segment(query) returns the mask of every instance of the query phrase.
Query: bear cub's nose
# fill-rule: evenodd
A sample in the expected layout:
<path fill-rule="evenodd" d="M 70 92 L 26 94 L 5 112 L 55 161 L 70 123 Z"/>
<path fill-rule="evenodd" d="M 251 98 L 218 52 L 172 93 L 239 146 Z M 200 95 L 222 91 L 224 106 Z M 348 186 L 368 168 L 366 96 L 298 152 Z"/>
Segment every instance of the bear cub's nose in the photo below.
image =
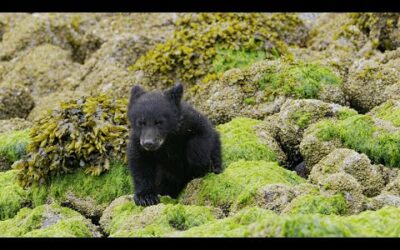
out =
<path fill-rule="evenodd" d="M 141 144 L 143 147 L 144 148 L 147 150 L 155 150 L 157 148 L 157 144 L 155 140 L 150 139 L 146 139 L 142 141 Z"/>

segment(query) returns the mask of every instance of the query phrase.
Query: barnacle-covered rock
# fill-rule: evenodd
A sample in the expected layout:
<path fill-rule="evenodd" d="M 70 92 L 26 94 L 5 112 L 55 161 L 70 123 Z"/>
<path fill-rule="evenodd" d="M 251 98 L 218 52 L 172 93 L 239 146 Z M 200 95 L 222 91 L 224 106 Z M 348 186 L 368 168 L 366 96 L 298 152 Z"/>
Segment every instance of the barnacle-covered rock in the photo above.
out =
<path fill-rule="evenodd" d="M 400 207 L 400 196 L 391 194 L 383 193 L 379 195 L 372 198 L 368 204 L 369 207 L 367 208 L 370 210 L 378 210 L 382 208 L 387 206 L 396 207 Z"/>
<path fill-rule="evenodd" d="M 332 174 L 342 172 L 352 175 L 360 184 L 363 190 L 363 194 L 369 197 L 378 195 L 384 187 L 385 181 L 378 165 L 372 165 L 368 157 L 364 154 L 359 154 L 353 150 L 340 148 L 335 150 L 321 160 L 318 164 L 314 165 L 309 176 L 310 181 L 314 183 L 318 183 L 320 179 Z"/>
<path fill-rule="evenodd" d="M 91 95 L 95 95 L 108 92 L 111 96 L 128 98 L 132 84 L 139 83 L 143 84 L 138 76 L 129 71 L 128 67 L 133 64 L 143 54 L 153 47 L 155 42 L 147 37 L 129 34 L 121 36 L 118 36 L 104 43 L 90 58 L 85 61 L 84 65 L 75 72 L 63 82 L 68 88 Z"/>
<path fill-rule="evenodd" d="M 344 90 L 349 99 L 351 105 L 361 112 L 366 112 L 379 105 L 391 98 L 400 98 L 400 85 L 398 81 L 400 77 L 400 48 L 395 51 L 388 51 L 384 54 L 375 56 L 369 59 L 363 58 L 354 62 L 350 68 L 347 80 L 344 84 Z"/>
<path fill-rule="evenodd" d="M 255 207 L 242 210 L 233 216 L 218 220 L 196 227 L 194 227 L 186 231 L 172 234 L 172 236 L 187 237 L 399 237 L 399 231 L 398 221 L 400 218 L 400 208 L 387 207 L 376 211 L 367 211 L 356 215 L 346 216 L 315 214 L 300 214 L 278 215 L 271 211 Z"/>
<path fill-rule="evenodd" d="M 286 214 L 312 214 L 316 213 L 330 215 L 330 214 L 345 215 L 347 212 L 347 205 L 346 200 L 342 194 L 331 195 L 327 195 L 319 194 L 317 195 L 302 195 L 295 198 L 288 204 L 282 212 Z"/>
<path fill-rule="evenodd" d="M 91 22 L 90 17 L 96 16 L 89 14 L 82 15 L 79 13 L 36 13 L 27 16 L 16 23 L 13 28 L 4 33 L 0 45 L 0 59 L 7 61 L 24 54 L 32 48 L 46 43 L 54 45 L 70 51 L 75 61 L 82 62 L 94 51 L 101 45 L 101 40 L 91 32 Z"/>
<path fill-rule="evenodd" d="M 3 133 L 21 130 L 24 130 L 29 128 L 33 125 L 32 124 L 30 121 L 20 118 L 10 118 L 12 119 L 0 120 L 0 131 L 1 135 Z"/>
<path fill-rule="evenodd" d="M 143 84 L 160 87 L 170 84 L 174 81 L 179 80 L 192 83 L 206 75 L 213 72 L 211 65 L 219 50 L 232 50 L 265 51 L 270 55 L 285 54 L 287 49 L 286 44 L 302 44 L 307 34 L 307 30 L 301 19 L 295 14 L 289 14 L 275 13 L 271 14 L 261 13 L 201 13 L 181 15 L 175 22 L 176 28 L 172 38 L 157 46 L 142 57 L 132 66 L 132 70 L 139 70 L 144 73 Z"/>
<path fill-rule="evenodd" d="M 217 129 L 220 134 L 222 149 L 223 165 L 227 166 L 231 163 L 241 159 L 244 160 L 255 160 L 274 161 L 278 161 L 283 164 L 287 158 L 276 141 L 270 134 L 267 128 L 263 127 L 262 121 L 242 117 L 238 117 L 231 120 L 230 122 L 217 126 Z"/>
<path fill-rule="evenodd" d="M 217 219 L 223 217 L 222 213 L 218 208 L 199 206 L 187 206 L 180 204 L 161 204 L 144 208 L 136 206 L 133 201 L 131 196 L 129 197 L 123 196 L 114 201 L 106 210 L 100 221 L 103 230 L 112 237 L 157 237 L 164 236 L 175 231 L 184 231 Z"/>
<path fill-rule="evenodd" d="M 29 92 L 24 87 L 20 86 L 8 86 L 0 85 L 0 119 L 21 118 L 26 118 L 29 114 L 29 113 L 33 108 L 35 104 L 33 99 Z"/>
<path fill-rule="evenodd" d="M 28 52 L 17 60 L 10 71 L 3 77 L 2 86 L 10 86 L 19 85 L 25 87 L 33 97 L 41 97 L 57 91 L 62 91 L 66 87 L 61 81 L 69 76 L 78 69 L 79 64 L 72 61 L 71 53 L 68 51 L 54 45 L 48 44 L 43 44 L 33 48 Z"/>
<path fill-rule="evenodd" d="M 215 79 L 204 82 L 193 89 L 193 96 L 190 101 L 216 123 L 222 123 L 236 116 L 243 116 L 260 119 L 279 111 L 286 99 L 319 99 L 323 101 L 327 98 L 327 101 L 345 105 L 346 101 L 342 89 L 342 79 L 328 68 L 312 63 L 305 63 L 301 61 L 295 62 L 281 59 L 278 60 L 264 60 L 250 65 L 244 68 L 235 68 L 227 71 Z"/>
<path fill-rule="evenodd" d="M 5 237 L 100 237 L 101 235 L 97 227 L 90 222 L 90 220 L 85 218 L 77 212 L 67 208 L 62 207 L 56 204 L 52 204 L 50 205 L 44 205 L 33 209 L 25 208 L 21 209 L 19 213 L 14 218 L 3 221 L 0 221 L 0 236 Z"/>
<path fill-rule="evenodd" d="M 17 170 L 10 170 L 5 172 L 0 172 L 0 221 L 6 219 L 14 217 L 20 209 L 25 206 L 30 204 L 29 194 L 27 190 L 23 189 L 17 182 Z"/>
<path fill-rule="evenodd" d="M 345 117 L 357 114 L 357 112 L 346 107 L 343 107 L 337 104 L 326 103 L 318 100 L 308 99 L 302 99 L 298 100 L 287 100 L 282 106 L 280 112 L 266 118 L 266 122 L 270 128 L 272 135 L 279 143 L 288 156 L 288 161 L 287 165 L 291 168 L 295 167 L 301 160 L 299 149 L 299 145 L 303 137 L 304 130 L 310 125 L 324 118 L 333 118 L 342 119 Z"/>
<path fill-rule="evenodd" d="M 31 142 L 28 147 L 27 154 L 23 159 L 15 163 L 14 167 L 21 170 L 19 174 L 19 180 L 24 187 L 34 182 L 43 183 L 47 177 L 62 173 L 69 172 L 76 169 L 82 169 L 87 173 L 94 175 L 99 175 L 110 168 L 110 160 L 114 158 L 124 160 L 126 157 L 125 153 L 128 136 L 128 126 L 126 114 L 127 103 L 127 99 L 114 99 L 104 95 L 94 97 L 86 97 L 61 104 L 59 109 L 54 110 L 38 120 L 32 129 L 31 134 Z"/>
<path fill-rule="evenodd" d="M 0 157 L 1 161 L 0 166 L 0 171 L 9 170 L 12 164 L 12 163 L 20 159 L 26 153 L 26 149 L 30 141 L 29 135 L 30 129 L 15 131 L 8 133 L 0 133 Z"/>
<path fill-rule="evenodd" d="M 285 169 L 279 166 L 276 162 L 254 161 L 246 161 L 240 160 L 229 165 L 222 174 L 217 175 L 212 173 L 203 178 L 199 178 L 192 181 L 188 184 L 186 188 L 181 194 L 179 199 L 183 204 L 198 205 L 209 205 L 219 207 L 226 213 L 237 211 L 246 206 L 256 205 L 257 190 L 269 184 L 280 184 L 295 185 L 305 181 L 294 172 Z"/>
<path fill-rule="evenodd" d="M 81 171 L 66 175 L 54 177 L 43 185 L 34 184 L 30 189 L 29 194 L 33 206 L 37 206 L 51 202 L 56 202 L 64 206 L 69 207 L 79 212 L 86 217 L 90 218 L 94 221 L 98 221 L 101 216 L 104 209 L 116 198 L 124 195 L 133 193 L 132 186 L 132 181 L 126 165 L 112 160 L 110 170 L 103 174 L 97 177 L 90 176 Z"/>
<path fill-rule="evenodd" d="M 317 180 L 315 183 L 316 184 L 321 186 L 323 191 L 328 195 L 343 194 L 345 201 L 347 205 L 348 213 L 352 214 L 356 214 L 366 209 L 367 198 L 362 194 L 363 189 L 357 180 L 352 175 L 342 172 L 331 174 Z"/>
<path fill-rule="evenodd" d="M 400 128 L 396 126 L 388 120 L 384 120 L 370 115 L 354 115 L 342 120 L 323 120 L 315 124 L 312 128 L 310 127 L 308 132 L 311 137 L 315 139 L 313 142 L 306 137 L 307 142 L 301 145 L 305 148 L 302 152 L 303 156 L 308 157 L 305 155 L 313 154 L 312 149 L 318 147 L 327 143 L 328 145 L 339 144 L 338 146 L 352 149 L 360 153 L 365 153 L 374 164 L 380 163 L 388 167 L 396 168 L 400 166 L 400 148 L 397 146 L 400 141 Z M 316 155 L 322 159 L 325 153 L 329 154 L 331 152 L 323 150 L 323 154 L 321 151 Z M 315 143 L 319 146 L 310 146 L 310 143 Z M 317 160 L 314 154 L 314 162 Z M 333 150 L 334 146 L 329 149 Z M 339 143 L 332 143 L 335 141 Z"/>

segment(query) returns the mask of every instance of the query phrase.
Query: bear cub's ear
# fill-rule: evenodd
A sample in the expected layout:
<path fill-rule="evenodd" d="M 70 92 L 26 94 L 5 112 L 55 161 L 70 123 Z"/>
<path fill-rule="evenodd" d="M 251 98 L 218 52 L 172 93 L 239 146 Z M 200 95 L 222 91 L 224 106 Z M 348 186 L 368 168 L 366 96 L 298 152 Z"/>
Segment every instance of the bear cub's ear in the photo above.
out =
<path fill-rule="evenodd" d="M 138 98 L 143 94 L 146 92 L 140 87 L 141 86 L 136 85 L 134 86 L 133 86 L 131 90 L 131 94 L 129 102 L 129 104 L 131 104 Z"/>
<path fill-rule="evenodd" d="M 166 91 L 165 90 L 165 95 L 172 101 L 177 105 L 179 104 L 183 95 L 183 85 L 181 83 L 177 83 L 174 87 L 171 88 Z"/>

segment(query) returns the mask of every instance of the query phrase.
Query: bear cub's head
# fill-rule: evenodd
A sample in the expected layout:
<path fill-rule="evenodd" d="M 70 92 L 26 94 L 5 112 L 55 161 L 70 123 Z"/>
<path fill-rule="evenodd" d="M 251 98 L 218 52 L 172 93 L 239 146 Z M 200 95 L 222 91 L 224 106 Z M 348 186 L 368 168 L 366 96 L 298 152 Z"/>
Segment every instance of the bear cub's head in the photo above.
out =
<path fill-rule="evenodd" d="M 182 84 L 176 84 L 175 86 L 163 92 L 157 91 L 153 91 L 147 92 L 139 86 L 134 86 L 131 91 L 130 101 L 128 107 L 128 117 L 133 129 L 133 133 L 140 139 L 140 144 L 142 148 L 148 151 L 157 151 L 163 144 L 169 135 L 176 133 L 179 128 L 181 117 L 180 113 L 181 101 L 183 93 L 183 88 Z"/>

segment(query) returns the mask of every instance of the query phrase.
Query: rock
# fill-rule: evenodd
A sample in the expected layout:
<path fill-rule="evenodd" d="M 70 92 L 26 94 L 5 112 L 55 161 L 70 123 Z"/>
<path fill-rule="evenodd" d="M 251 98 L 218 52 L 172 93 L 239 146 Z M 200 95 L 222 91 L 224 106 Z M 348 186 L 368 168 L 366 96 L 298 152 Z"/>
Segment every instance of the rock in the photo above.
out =
<path fill-rule="evenodd" d="M 4 171 L 10 169 L 11 165 L 16 161 L 20 159 L 24 155 L 26 154 L 26 150 L 30 141 L 29 134 L 31 130 L 27 129 L 26 130 L 14 131 L 6 133 L 0 133 L 0 157 L 1 161 L 0 166 L 0 171 Z"/>
<path fill-rule="evenodd" d="M 209 205 L 221 208 L 226 214 L 235 212 L 244 207 L 256 204 L 257 191 L 261 188 L 269 184 L 283 184 L 292 185 L 304 182 L 302 178 L 296 175 L 296 173 L 280 167 L 276 162 L 255 161 L 246 161 L 240 160 L 229 165 L 222 174 L 209 174 L 205 177 L 196 179 L 190 182 L 180 196 L 179 201 L 184 204 L 195 205 Z"/>
<path fill-rule="evenodd" d="M 241 159 L 244 160 L 254 160 L 277 161 L 283 164 L 286 160 L 286 156 L 274 138 L 270 134 L 269 130 L 263 125 L 261 121 L 247 118 L 238 117 L 231 120 L 230 122 L 217 126 L 217 129 L 220 134 L 220 136 L 222 147 L 223 166 L 226 167 L 231 163 Z"/>
<path fill-rule="evenodd" d="M 27 16 L 16 23 L 13 27 L 3 34 L 3 39 L 0 45 L 0 59 L 8 61 L 24 54 L 30 49 L 45 43 L 52 44 L 70 52 L 75 61 L 82 62 L 95 50 L 100 46 L 101 40 L 90 32 L 91 25 L 88 25 L 91 14 L 87 14 L 83 15 L 79 14 L 49 13 L 37 13 Z"/>
<path fill-rule="evenodd" d="M 123 196 L 119 198 L 110 204 L 110 205 L 105 211 L 100 221 L 102 227 L 106 233 L 113 237 L 161 237 L 176 231 L 184 231 L 189 229 L 206 223 L 222 217 L 222 213 L 217 208 L 198 206 L 186 206 L 179 204 L 162 204 L 146 207 L 135 206 L 132 197 Z"/>
<path fill-rule="evenodd" d="M 25 88 L 21 86 L 0 86 L 0 119 L 21 118 L 26 118 L 29 114 L 29 113 L 33 108 L 35 104 L 33 99 L 29 92 Z"/>
<path fill-rule="evenodd" d="M 233 216 L 211 222 L 174 235 L 181 237 L 398 237 L 398 224 L 397 222 L 400 218 L 400 208 L 387 207 L 376 211 L 367 211 L 356 215 L 348 216 L 313 214 L 278 215 L 270 211 L 261 208 L 251 207 L 253 208 L 244 209 Z"/>
<path fill-rule="evenodd" d="M 281 184 L 273 184 L 265 186 L 258 191 L 256 200 L 258 206 L 278 213 L 282 212 L 287 205 L 295 198 L 295 196 L 292 190 L 292 187 L 287 185 Z"/>
<path fill-rule="evenodd" d="M 386 194 L 390 194 L 400 196 L 400 176 L 397 177 L 397 178 L 392 181 L 388 184 L 387 184 L 382 193 Z"/>
<path fill-rule="evenodd" d="M 343 92 L 341 89 L 341 81 L 340 77 L 327 68 L 313 63 L 305 63 L 301 61 L 295 62 L 291 62 L 283 60 L 264 60 L 250 65 L 244 68 L 235 68 L 225 72 L 218 78 L 201 84 L 194 90 L 193 97 L 189 100 L 193 104 L 210 118 L 214 122 L 218 124 L 225 122 L 237 116 L 244 116 L 257 119 L 261 119 L 267 116 L 278 112 L 287 99 L 319 99 L 342 104 L 346 103 Z"/>
<path fill-rule="evenodd" d="M 398 82 L 400 75 L 399 71 L 400 71 L 399 65 L 400 61 L 400 49 L 393 52 L 389 51 L 382 55 L 378 55 L 368 59 L 363 58 L 356 60 L 350 68 L 348 77 L 344 84 L 344 90 L 352 106 L 359 111 L 364 113 L 381 104 L 391 98 L 400 98 L 400 85 Z"/>
<path fill-rule="evenodd" d="M 331 215 L 329 214 L 345 215 L 347 212 L 347 204 L 345 199 L 343 195 L 339 194 L 333 195 L 324 195 L 320 194 L 316 195 L 302 195 L 295 198 L 286 206 L 282 213 L 287 214 L 316 214 L 314 213 L 322 214 Z"/>
<path fill-rule="evenodd" d="M 363 190 L 363 194 L 369 197 L 377 196 L 382 190 L 384 188 L 385 182 L 379 166 L 371 164 L 369 158 L 364 154 L 359 154 L 353 150 L 340 148 L 341 149 L 336 149 L 324 158 L 312 168 L 309 178 L 311 182 L 318 183 L 320 179 L 324 178 L 329 175 L 336 173 L 347 173 L 354 177 L 360 184 Z"/>
<path fill-rule="evenodd" d="M 33 185 L 30 190 L 30 195 L 32 198 L 33 206 L 38 206 L 52 201 L 74 209 L 86 217 L 95 221 L 99 220 L 104 210 L 114 199 L 120 196 L 133 193 L 132 188 L 132 181 L 127 168 L 124 164 L 112 163 L 109 171 L 99 176 L 91 176 L 86 174 L 82 171 L 77 171 L 74 173 L 61 176 L 57 176 L 53 178 L 45 184 L 39 185 Z"/>
<path fill-rule="evenodd" d="M 280 112 L 268 117 L 265 119 L 272 132 L 272 136 L 278 141 L 282 148 L 286 153 L 289 161 L 285 164 L 292 170 L 301 160 L 299 145 L 303 137 L 303 133 L 307 127 L 316 122 L 325 118 L 340 118 L 351 115 L 356 114 L 356 112 L 346 107 L 343 107 L 339 105 L 326 103 L 318 100 L 306 99 L 299 100 L 287 100 L 282 106 Z"/>
<path fill-rule="evenodd" d="M 388 194 L 385 193 L 381 194 L 372 198 L 369 205 L 369 209 L 372 210 L 378 210 L 382 208 L 387 206 L 396 207 L 400 207 L 400 197 L 396 195 Z"/>
<path fill-rule="evenodd" d="M 314 183 L 318 185 L 322 186 L 322 190 L 329 195 L 334 195 L 340 193 L 344 196 L 347 206 L 349 214 L 357 214 L 366 209 L 366 202 L 367 202 L 366 198 L 362 193 L 362 187 L 356 179 L 352 176 L 346 173 L 342 173 L 337 173 L 331 174 L 315 181 Z"/>
<path fill-rule="evenodd" d="M 368 115 L 353 115 L 345 119 L 333 121 L 334 120 L 322 120 L 309 129 L 308 133 L 314 140 L 307 139 L 307 141 L 301 144 L 304 146 L 303 154 L 306 159 L 308 154 L 313 154 L 312 149 L 315 149 L 321 145 L 328 143 L 328 145 L 336 144 L 335 141 L 339 141 L 340 147 L 346 147 L 354 150 L 360 153 L 366 154 L 371 161 L 376 164 L 382 164 L 388 167 L 397 167 L 400 163 L 400 150 L 397 146 L 400 140 L 399 133 L 400 128 L 394 125 L 391 121 L 381 119 Z M 311 146 L 310 143 L 315 143 L 319 146 Z M 317 159 L 316 154 L 312 158 Z M 323 156 L 325 155 L 317 154 L 319 156 Z M 318 140 L 322 141 L 324 142 L 318 142 Z"/>
<path fill-rule="evenodd" d="M 74 90 L 91 95 L 104 93 L 108 93 L 116 97 L 121 97 L 128 98 L 132 87 L 135 84 L 141 83 L 140 79 L 133 72 L 129 71 L 129 66 L 133 65 L 139 57 L 154 46 L 155 42 L 147 37 L 134 35 L 130 35 L 117 36 L 106 42 L 87 60 L 83 66 L 64 81 L 65 85 Z"/>
<path fill-rule="evenodd" d="M 5 172 L 0 172 L 0 221 L 14 217 L 20 209 L 30 204 L 30 200 L 28 195 L 29 193 L 17 184 L 16 178 L 17 172 L 16 170 L 10 170 Z M 0 232 L 2 231 L 0 228 Z"/>
<path fill-rule="evenodd" d="M 10 118 L 12 119 L 0 120 L 0 134 L 4 133 L 9 132 L 15 131 L 22 130 L 32 127 L 32 123 L 31 122 L 21 118 Z"/>
<path fill-rule="evenodd" d="M 61 82 L 79 68 L 78 67 L 79 64 L 72 61 L 71 53 L 68 51 L 54 45 L 48 44 L 43 44 L 29 50 L 26 54 L 18 58 L 11 70 L 3 77 L 2 86 L 19 85 L 26 87 L 35 100 L 54 92 L 62 92 L 66 86 Z"/>
<path fill-rule="evenodd" d="M 67 208 L 64 208 L 56 204 L 52 204 L 50 205 L 45 205 L 37 207 L 33 209 L 25 208 L 21 209 L 19 213 L 13 218 L 4 221 L 0 221 L 0 235 L 3 237 L 100 237 L 101 235 L 96 226 L 77 212 Z"/>

